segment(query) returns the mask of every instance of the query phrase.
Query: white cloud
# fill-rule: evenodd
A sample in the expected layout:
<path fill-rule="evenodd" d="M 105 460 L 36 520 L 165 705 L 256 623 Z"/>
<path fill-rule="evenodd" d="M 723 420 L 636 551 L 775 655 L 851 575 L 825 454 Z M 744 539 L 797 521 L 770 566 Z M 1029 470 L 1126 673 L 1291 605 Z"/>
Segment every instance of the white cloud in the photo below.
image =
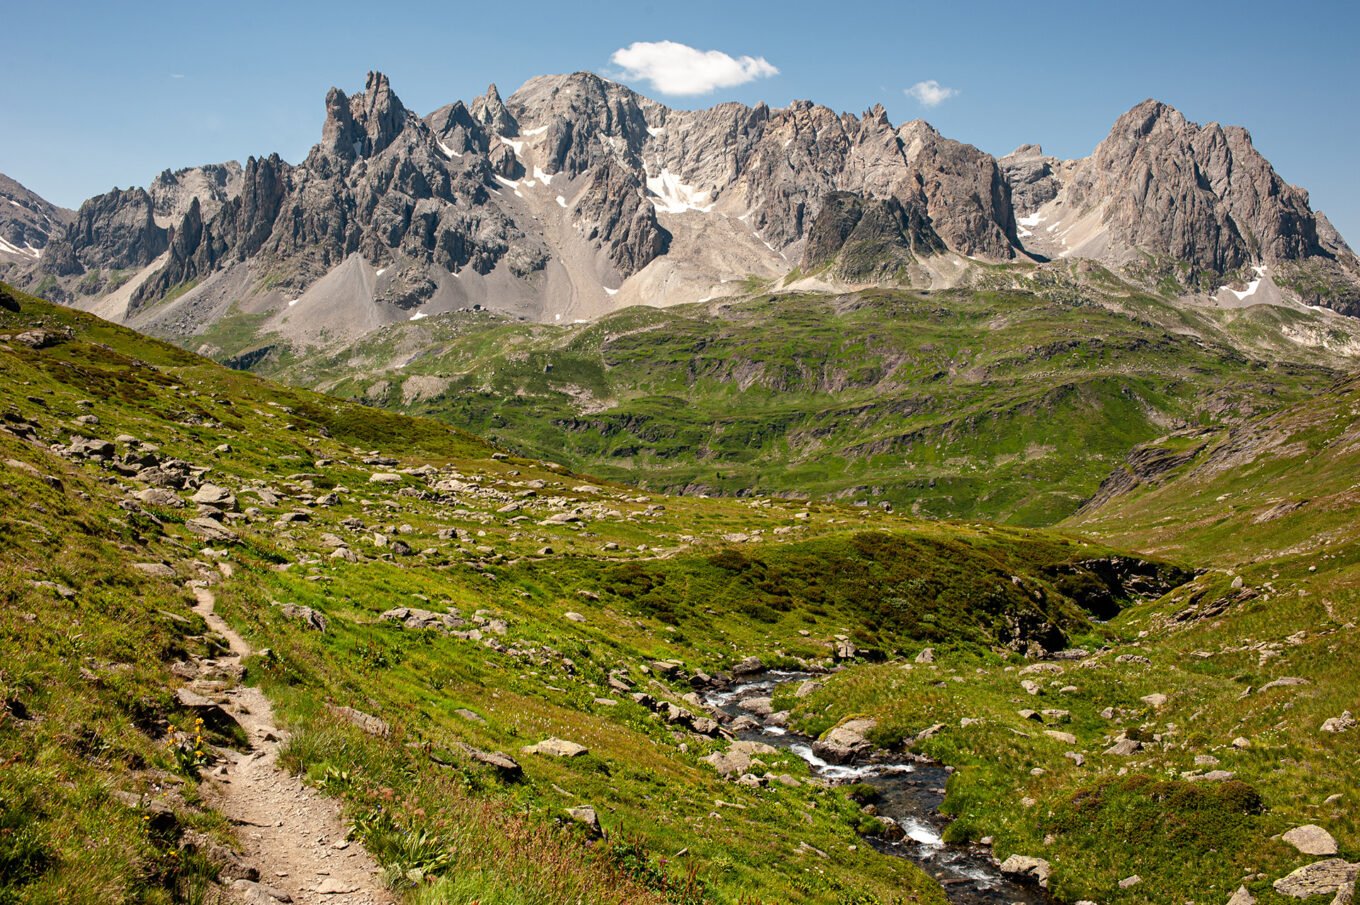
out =
<path fill-rule="evenodd" d="M 914 98 L 925 107 L 934 107 L 959 93 L 957 89 L 942 86 L 938 81 L 931 79 L 915 83 L 909 88 L 905 89 L 905 93 Z"/>
<path fill-rule="evenodd" d="M 716 89 L 744 84 L 756 79 L 777 75 L 780 71 L 763 57 L 742 56 L 735 59 L 726 53 L 714 50 L 704 51 L 672 41 L 636 42 L 613 53 L 611 61 L 623 69 L 622 78 L 629 80 L 644 80 L 661 93 L 671 95 L 696 95 L 708 93 Z"/>

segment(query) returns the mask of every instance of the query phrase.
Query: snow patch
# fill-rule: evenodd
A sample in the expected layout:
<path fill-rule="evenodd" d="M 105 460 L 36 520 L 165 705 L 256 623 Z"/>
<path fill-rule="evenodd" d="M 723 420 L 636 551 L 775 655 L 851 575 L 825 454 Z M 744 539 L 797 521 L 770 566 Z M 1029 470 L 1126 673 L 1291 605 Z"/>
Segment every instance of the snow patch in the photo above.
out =
<path fill-rule="evenodd" d="M 426 318 L 428 315 L 422 311 L 418 311 L 410 316 L 409 321 L 415 321 Z"/>
<path fill-rule="evenodd" d="M 299 298 L 295 298 L 287 301 L 287 306 L 291 308 L 297 304 L 300 300 Z"/>
<path fill-rule="evenodd" d="M 546 174 L 541 168 L 536 165 L 533 169 L 533 173 L 532 174 L 534 179 L 541 182 L 545 185 L 550 185 L 555 174 Z"/>
<path fill-rule="evenodd" d="M 713 209 L 710 192 L 697 190 L 681 182 L 678 176 L 663 168 L 657 176 L 647 176 L 646 186 L 656 197 L 652 199 L 658 211 L 665 213 L 679 214 L 691 211 L 707 213 Z"/>
<path fill-rule="evenodd" d="M 521 140 L 517 140 L 501 136 L 497 136 L 503 144 L 505 144 L 512 148 L 516 156 L 520 155 L 525 144 L 525 142 Z"/>
<path fill-rule="evenodd" d="M 1235 290 L 1230 287 L 1224 287 L 1240 301 L 1254 295 L 1258 289 L 1267 271 L 1267 266 L 1256 266 L 1253 268 L 1258 278 L 1249 282 L 1246 289 L 1242 291 Z"/>
<path fill-rule="evenodd" d="M 603 287 L 606 294 L 612 297 L 617 295 L 620 290 L 607 287 Z"/>
<path fill-rule="evenodd" d="M 536 128 L 522 131 L 521 136 L 525 138 L 532 137 L 543 134 L 547 131 L 548 126 L 542 126 Z"/>
<path fill-rule="evenodd" d="M 460 158 L 464 155 L 455 151 L 441 141 L 437 141 L 438 147 L 444 154 L 450 158 Z"/>
<path fill-rule="evenodd" d="M 556 203 L 561 207 L 565 209 L 568 205 L 566 200 L 564 196 L 558 195 L 556 198 Z"/>
<path fill-rule="evenodd" d="M 0 252 L 15 254 L 36 259 L 41 256 L 41 251 L 28 245 L 22 248 L 17 247 L 0 237 Z"/>
<path fill-rule="evenodd" d="M 1017 219 L 1017 224 L 1026 227 L 1032 227 L 1037 226 L 1043 219 L 1043 215 L 1037 211 L 1027 216 L 1023 217 Z"/>
<path fill-rule="evenodd" d="M 380 277 L 389 269 L 388 267 L 384 267 L 376 270 L 375 275 L 376 277 Z"/>
<path fill-rule="evenodd" d="M 667 130 L 663 127 L 649 127 L 647 129 L 648 134 L 653 137 L 657 137 L 665 134 Z"/>

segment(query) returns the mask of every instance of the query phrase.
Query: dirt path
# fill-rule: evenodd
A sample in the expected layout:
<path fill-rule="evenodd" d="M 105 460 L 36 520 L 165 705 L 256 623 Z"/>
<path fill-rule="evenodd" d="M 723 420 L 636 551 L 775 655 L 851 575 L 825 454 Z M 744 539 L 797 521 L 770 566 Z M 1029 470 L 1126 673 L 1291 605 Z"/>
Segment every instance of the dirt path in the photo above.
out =
<path fill-rule="evenodd" d="M 249 645 L 214 612 L 215 596 L 205 587 L 191 587 L 198 601 L 195 609 L 229 644 L 232 655 L 199 663 L 203 672 L 194 689 L 217 700 L 225 699 L 223 706 L 248 732 L 251 752 L 218 751 L 226 766 L 212 769 L 204 788 L 211 804 L 237 826 L 245 863 L 259 870 L 259 883 L 239 880 L 231 887 L 237 899 L 245 905 L 276 905 L 280 901 L 303 905 L 391 905 L 397 900 L 380 884 L 377 865 L 358 841 L 348 841 L 338 806 L 277 765 L 278 752 L 288 736 L 274 724 L 273 709 L 262 691 L 239 684 L 242 658 L 252 653 Z"/>

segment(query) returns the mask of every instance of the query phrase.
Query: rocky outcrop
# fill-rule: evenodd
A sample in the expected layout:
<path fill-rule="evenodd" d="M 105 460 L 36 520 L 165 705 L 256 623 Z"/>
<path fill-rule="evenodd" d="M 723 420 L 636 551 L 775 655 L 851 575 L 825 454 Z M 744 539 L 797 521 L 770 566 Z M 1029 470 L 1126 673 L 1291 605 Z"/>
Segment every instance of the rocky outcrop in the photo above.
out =
<path fill-rule="evenodd" d="M 630 276 L 667 251 L 672 235 L 658 223 L 655 206 L 648 201 L 642 184 L 634 172 L 625 168 L 614 159 L 610 158 L 592 172 L 586 190 L 577 206 L 578 226 L 586 240 L 597 244 L 622 275 Z"/>
<path fill-rule="evenodd" d="M 1041 145 L 1026 144 L 998 160 L 998 164 L 1011 190 L 1013 207 L 1016 211 L 1031 212 L 1057 197 L 1061 184 L 1055 173 L 1059 161 L 1055 158 L 1044 155 Z"/>
<path fill-rule="evenodd" d="M 897 198 L 870 200 L 849 192 L 835 192 L 825 198 L 809 231 L 803 259 L 803 269 L 809 271 L 834 263 L 840 275 L 852 281 L 868 281 L 893 277 L 921 256 L 945 252 L 945 245 L 932 227 L 922 199 L 908 205 Z"/>
<path fill-rule="evenodd" d="M 114 190 L 86 201 L 79 210 L 74 221 L 59 239 L 51 242 L 39 266 L 44 273 L 60 276 L 84 274 L 89 270 L 111 270 L 141 268 L 151 263 L 167 249 L 169 242 L 168 232 L 155 223 L 153 203 L 149 194 L 142 187 L 124 190 Z"/>

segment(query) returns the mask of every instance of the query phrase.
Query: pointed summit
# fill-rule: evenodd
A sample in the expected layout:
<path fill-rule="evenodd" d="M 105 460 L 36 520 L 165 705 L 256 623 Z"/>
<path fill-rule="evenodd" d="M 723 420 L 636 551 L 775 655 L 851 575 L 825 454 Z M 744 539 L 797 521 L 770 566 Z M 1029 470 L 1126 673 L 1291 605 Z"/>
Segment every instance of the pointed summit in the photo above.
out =
<path fill-rule="evenodd" d="M 484 95 L 473 101 L 470 110 L 472 118 L 492 133 L 512 137 L 518 134 L 518 124 L 505 105 L 496 85 L 492 82 Z"/>
<path fill-rule="evenodd" d="M 392 91 L 387 75 L 374 71 L 368 73 L 364 92 L 349 98 L 340 88 L 331 88 L 326 97 L 326 121 L 323 127 L 322 147 L 340 157 L 350 160 L 377 154 L 390 145 L 405 126 L 407 110 Z"/>

